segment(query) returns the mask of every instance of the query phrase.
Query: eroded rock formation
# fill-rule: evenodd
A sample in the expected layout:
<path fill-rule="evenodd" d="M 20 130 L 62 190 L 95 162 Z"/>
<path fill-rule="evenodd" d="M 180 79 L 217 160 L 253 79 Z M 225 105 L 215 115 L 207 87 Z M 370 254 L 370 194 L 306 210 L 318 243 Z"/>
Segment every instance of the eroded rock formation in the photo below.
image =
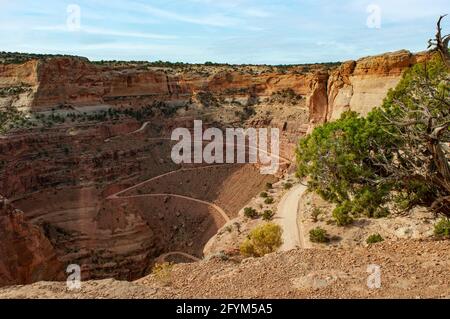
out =
<path fill-rule="evenodd" d="M 34 225 L 27 219 L 22 211 L 10 204 L 6 198 L 0 196 L 0 286 L 20 283 L 25 284 L 34 282 L 40 280 L 56 280 L 64 278 L 64 273 L 61 262 L 57 259 L 57 255 L 51 243 L 45 235 L 43 229 L 38 226 Z"/>

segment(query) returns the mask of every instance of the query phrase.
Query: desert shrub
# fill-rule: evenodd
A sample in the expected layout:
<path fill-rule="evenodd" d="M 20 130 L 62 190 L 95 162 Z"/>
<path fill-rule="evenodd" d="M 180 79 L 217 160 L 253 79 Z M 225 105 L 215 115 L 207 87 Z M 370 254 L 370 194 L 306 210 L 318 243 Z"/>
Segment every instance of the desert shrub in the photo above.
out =
<path fill-rule="evenodd" d="M 269 197 L 268 196 L 267 192 L 261 192 L 260 195 L 260 197 L 265 198 Z"/>
<path fill-rule="evenodd" d="M 326 231 L 326 230 L 323 229 L 319 227 L 310 230 L 309 235 L 310 241 L 316 243 L 325 243 L 329 242 L 329 237 Z"/>
<path fill-rule="evenodd" d="M 251 232 L 247 238 L 241 245 L 240 248 L 241 253 L 245 256 L 252 257 L 261 257 L 265 255 L 276 251 L 283 243 L 282 238 L 282 230 L 280 226 L 273 223 L 267 223 L 263 225 L 255 228 Z"/>
<path fill-rule="evenodd" d="M 267 182 L 265 186 L 266 190 L 269 190 L 273 188 L 273 184 L 268 182 L 268 184 Z"/>
<path fill-rule="evenodd" d="M 441 238 L 450 238 L 450 219 L 446 218 L 442 218 L 435 226 L 434 229 L 434 233 L 436 237 Z"/>
<path fill-rule="evenodd" d="M 292 188 L 293 186 L 293 184 L 289 182 L 288 182 L 283 185 L 283 186 L 285 190 L 288 190 Z"/>
<path fill-rule="evenodd" d="M 171 283 L 172 279 L 172 273 L 173 263 L 163 262 L 165 263 L 159 263 L 155 264 L 152 270 L 152 273 L 156 278 L 159 281 L 164 285 L 168 285 Z"/>
<path fill-rule="evenodd" d="M 26 117 L 25 113 L 20 111 L 16 108 L 12 106 L 8 106 L 8 107 L 0 109 L 0 134 L 3 134 L 14 128 L 23 127 L 28 125 L 29 121 Z"/>
<path fill-rule="evenodd" d="M 373 234 L 369 236 L 366 241 L 368 243 L 366 244 L 371 244 L 378 243 L 384 241 L 384 238 L 379 234 Z"/>
<path fill-rule="evenodd" d="M 274 201 L 275 200 L 271 197 L 267 197 L 264 202 L 265 204 L 269 204 L 269 205 L 273 203 Z"/>
<path fill-rule="evenodd" d="M 224 230 L 226 232 L 231 233 L 233 229 L 231 225 L 229 225 L 225 227 Z"/>
<path fill-rule="evenodd" d="M 351 215 L 352 209 L 351 203 L 347 201 L 342 204 L 334 209 L 332 215 L 338 226 L 346 226 L 350 224 L 354 221 Z"/>
<path fill-rule="evenodd" d="M 319 218 L 320 215 L 324 214 L 323 210 L 319 209 L 321 208 L 314 207 L 311 213 L 311 215 L 313 222 L 318 222 Z"/>
<path fill-rule="evenodd" d="M 262 215 L 263 219 L 267 221 L 272 220 L 272 219 L 274 215 L 273 211 L 271 210 L 265 210 Z"/>
<path fill-rule="evenodd" d="M 257 211 L 253 208 L 249 207 L 246 207 L 244 210 L 244 215 L 248 218 L 249 218 L 253 219 L 258 217 L 259 215 Z"/>

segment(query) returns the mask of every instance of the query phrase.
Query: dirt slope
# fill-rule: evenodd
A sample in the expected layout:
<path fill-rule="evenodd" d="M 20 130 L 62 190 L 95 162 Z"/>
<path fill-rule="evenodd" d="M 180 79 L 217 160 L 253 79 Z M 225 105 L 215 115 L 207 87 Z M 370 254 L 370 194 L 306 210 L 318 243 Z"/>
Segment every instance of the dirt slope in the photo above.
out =
<path fill-rule="evenodd" d="M 299 249 L 288 252 L 274 254 L 258 259 L 247 259 L 242 262 L 222 260 L 218 257 L 196 263 L 175 265 L 168 278 L 162 282 L 160 278 L 152 275 L 132 283 L 109 280 L 84 282 L 80 291 L 67 291 L 65 283 L 41 282 L 26 286 L 7 287 L 0 289 L 0 298 L 450 298 L 450 278 L 447 273 L 450 268 L 450 245 L 444 241 L 403 241 L 401 242 L 387 242 L 368 247 L 359 247 L 352 249 L 333 249 L 329 250 L 311 249 L 305 250 Z M 381 287 L 377 289 L 368 289 L 367 282 L 369 278 L 368 265 L 380 265 L 381 275 Z"/>

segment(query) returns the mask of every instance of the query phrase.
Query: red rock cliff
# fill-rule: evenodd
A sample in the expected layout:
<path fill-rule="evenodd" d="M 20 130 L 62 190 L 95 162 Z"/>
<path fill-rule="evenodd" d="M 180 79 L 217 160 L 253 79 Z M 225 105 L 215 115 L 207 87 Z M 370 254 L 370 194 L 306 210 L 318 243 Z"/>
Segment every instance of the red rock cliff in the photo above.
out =
<path fill-rule="evenodd" d="M 0 286 L 6 285 L 30 283 L 43 280 L 62 279 L 64 274 L 62 264 L 57 260 L 55 252 L 52 245 L 38 226 L 33 225 L 26 220 L 23 212 L 8 204 L 4 197 L 0 197 L 0 234 L 1 238 L 0 245 Z"/>

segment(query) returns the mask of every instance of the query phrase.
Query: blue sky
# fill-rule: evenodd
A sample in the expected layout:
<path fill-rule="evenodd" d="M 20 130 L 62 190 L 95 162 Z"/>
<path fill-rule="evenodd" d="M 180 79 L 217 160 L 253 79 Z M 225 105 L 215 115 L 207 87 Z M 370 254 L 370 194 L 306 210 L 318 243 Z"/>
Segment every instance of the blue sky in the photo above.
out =
<path fill-rule="evenodd" d="M 269 64 L 286 64 L 341 61 L 402 49 L 413 51 L 425 51 L 427 40 L 435 34 L 435 23 L 440 14 L 450 13 L 450 0 L 271 0 L 133 0 L 129 1 L 109 0 L 49 0 L 45 1 L 29 0 L 0 0 L 0 51 L 14 51 L 40 53 L 71 54 L 85 56 L 91 59 L 144 60 L 163 60 L 189 62 L 215 62 Z M 79 28 L 69 11 L 72 3 L 80 8 Z M 380 16 L 380 28 L 369 27 L 366 20 Z M 445 24 L 447 31 L 450 23 L 449 17 Z"/>

